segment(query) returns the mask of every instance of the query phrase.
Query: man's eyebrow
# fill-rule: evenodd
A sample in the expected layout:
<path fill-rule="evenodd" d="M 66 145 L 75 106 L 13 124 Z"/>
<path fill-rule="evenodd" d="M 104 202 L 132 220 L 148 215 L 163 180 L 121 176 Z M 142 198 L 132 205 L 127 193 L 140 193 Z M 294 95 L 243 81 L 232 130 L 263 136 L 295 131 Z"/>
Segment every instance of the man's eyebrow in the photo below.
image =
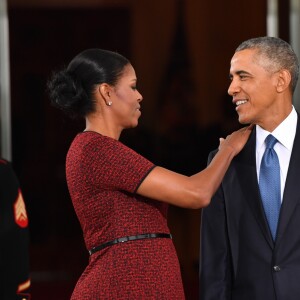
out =
<path fill-rule="evenodd" d="M 246 75 L 244 74 L 248 75 L 252 75 L 248 72 L 243 70 L 239 70 L 235 72 L 229 74 L 229 78 L 232 78 L 233 76 L 233 74 L 238 75 Z"/>
<path fill-rule="evenodd" d="M 235 74 L 240 75 L 242 74 L 246 74 L 250 75 L 250 73 L 246 71 L 242 70 L 238 70 L 240 71 L 236 71 Z"/>

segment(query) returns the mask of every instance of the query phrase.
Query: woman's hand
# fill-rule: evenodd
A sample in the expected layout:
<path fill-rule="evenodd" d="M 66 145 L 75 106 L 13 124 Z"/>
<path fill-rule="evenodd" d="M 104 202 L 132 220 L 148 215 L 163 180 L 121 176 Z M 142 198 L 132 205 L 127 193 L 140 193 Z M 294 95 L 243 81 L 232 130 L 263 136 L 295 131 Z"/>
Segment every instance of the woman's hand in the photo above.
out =
<path fill-rule="evenodd" d="M 218 139 L 220 140 L 219 149 L 220 150 L 224 147 L 230 147 L 234 150 L 234 155 L 237 155 L 242 149 L 248 140 L 249 137 L 252 131 L 254 125 L 252 124 L 250 125 L 242 128 L 236 131 L 235 131 L 226 137 L 226 139 L 222 138 Z"/>

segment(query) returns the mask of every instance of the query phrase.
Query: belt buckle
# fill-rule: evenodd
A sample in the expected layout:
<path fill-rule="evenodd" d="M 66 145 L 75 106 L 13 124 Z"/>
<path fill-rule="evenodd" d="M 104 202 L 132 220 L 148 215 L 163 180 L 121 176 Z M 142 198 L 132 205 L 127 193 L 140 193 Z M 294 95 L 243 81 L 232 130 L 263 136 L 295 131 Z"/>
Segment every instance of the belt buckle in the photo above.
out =
<path fill-rule="evenodd" d="M 127 237 L 123 237 L 116 239 L 119 241 L 117 242 L 123 243 L 129 241 L 129 238 Z"/>

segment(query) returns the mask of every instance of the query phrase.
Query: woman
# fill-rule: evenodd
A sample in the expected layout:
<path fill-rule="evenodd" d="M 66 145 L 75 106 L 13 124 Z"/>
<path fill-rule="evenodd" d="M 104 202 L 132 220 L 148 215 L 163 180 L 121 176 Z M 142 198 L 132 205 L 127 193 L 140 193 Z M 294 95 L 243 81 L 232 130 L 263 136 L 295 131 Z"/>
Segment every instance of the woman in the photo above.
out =
<path fill-rule="evenodd" d="M 190 177 L 184 176 L 155 165 L 118 141 L 123 129 L 137 127 L 139 118 L 142 98 L 136 87 L 137 81 L 135 72 L 129 61 L 118 53 L 97 49 L 89 49 L 76 56 L 66 69 L 54 74 L 49 83 L 50 96 L 53 104 L 73 117 L 83 117 L 86 121 L 86 129 L 77 135 L 71 145 L 66 158 L 66 167 L 67 183 L 74 207 L 82 228 L 86 245 L 90 255 L 89 264 L 80 278 L 72 295 L 72 299 L 185 299 L 177 256 L 167 224 L 167 212 L 168 204 L 189 208 L 200 208 L 208 205 L 213 194 L 219 185 L 232 159 L 242 148 L 248 139 L 251 129 L 245 128 L 233 133 L 220 143 L 219 151 L 212 162 L 205 170 Z"/>

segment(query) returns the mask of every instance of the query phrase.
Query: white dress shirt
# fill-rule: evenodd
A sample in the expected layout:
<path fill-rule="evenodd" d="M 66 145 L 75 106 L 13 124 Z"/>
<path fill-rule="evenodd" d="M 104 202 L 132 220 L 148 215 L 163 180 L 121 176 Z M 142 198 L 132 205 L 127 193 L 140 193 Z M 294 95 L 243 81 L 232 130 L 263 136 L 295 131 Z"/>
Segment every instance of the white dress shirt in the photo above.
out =
<path fill-rule="evenodd" d="M 281 201 L 282 201 L 286 179 L 293 145 L 296 132 L 297 121 L 298 117 L 294 107 L 293 107 L 291 112 L 285 120 L 277 126 L 273 132 L 269 132 L 256 125 L 256 161 L 257 177 L 259 182 L 259 174 L 261 161 L 266 147 L 265 142 L 266 137 L 271 134 L 279 141 L 275 144 L 274 149 L 278 156 L 280 167 L 281 191 Z"/>

